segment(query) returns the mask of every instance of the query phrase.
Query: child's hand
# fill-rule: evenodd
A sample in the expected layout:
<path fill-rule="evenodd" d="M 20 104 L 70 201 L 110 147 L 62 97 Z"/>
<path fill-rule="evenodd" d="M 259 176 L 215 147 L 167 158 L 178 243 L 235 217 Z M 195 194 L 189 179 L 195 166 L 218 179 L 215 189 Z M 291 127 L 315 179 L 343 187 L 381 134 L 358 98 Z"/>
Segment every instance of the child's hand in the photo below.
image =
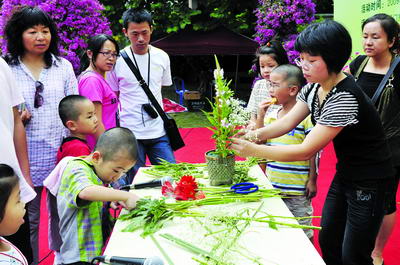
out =
<path fill-rule="evenodd" d="M 243 129 L 241 129 L 233 136 L 238 138 L 243 136 L 247 134 L 249 131 L 247 128 L 247 127 Z"/>
<path fill-rule="evenodd" d="M 264 119 L 265 116 L 267 111 L 270 106 L 276 103 L 276 98 L 269 98 L 263 101 L 259 104 L 257 112 L 257 116 L 261 118 L 262 119 Z"/>
<path fill-rule="evenodd" d="M 308 180 L 306 184 L 306 197 L 309 199 L 311 199 L 315 197 L 317 193 L 317 186 L 315 181 L 312 181 Z"/>
<path fill-rule="evenodd" d="M 244 157 L 255 156 L 257 144 L 255 144 L 246 140 L 237 138 L 232 138 L 232 142 L 231 149 L 235 150 L 238 154 L 239 156 Z"/>
<path fill-rule="evenodd" d="M 259 136 L 259 131 L 257 130 L 251 130 L 253 131 L 248 131 L 245 133 L 241 135 L 235 135 L 234 138 L 239 138 L 252 142 L 256 143 L 260 143 L 263 141 L 260 141 Z"/>
<path fill-rule="evenodd" d="M 32 116 L 28 110 L 27 109 L 23 109 L 20 113 L 20 116 L 23 123 L 25 125 L 31 120 Z"/>
<path fill-rule="evenodd" d="M 256 129 L 256 125 L 255 122 L 251 121 L 250 121 L 246 127 L 245 129 L 248 130 L 252 130 Z"/>
<path fill-rule="evenodd" d="M 110 208 L 114 209 L 114 210 L 119 208 L 120 205 L 119 202 L 112 201 L 110 204 Z"/>
<path fill-rule="evenodd" d="M 136 203 L 140 198 L 140 197 L 133 193 L 129 192 L 129 196 L 127 200 L 122 202 L 119 202 L 123 207 L 129 210 L 134 208 L 136 207 Z"/>

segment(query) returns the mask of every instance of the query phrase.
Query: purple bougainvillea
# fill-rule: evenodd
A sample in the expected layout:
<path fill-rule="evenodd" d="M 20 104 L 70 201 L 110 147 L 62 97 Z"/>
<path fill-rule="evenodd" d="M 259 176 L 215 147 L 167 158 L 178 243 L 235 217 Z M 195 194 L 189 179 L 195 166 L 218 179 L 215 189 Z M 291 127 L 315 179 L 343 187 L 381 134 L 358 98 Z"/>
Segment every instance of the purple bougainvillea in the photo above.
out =
<path fill-rule="evenodd" d="M 103 7 L 98 0 L 81 0 L 77 1 L 65 0 L 4 0 L 2 8 L 0 12 L 0 36 L 4 36 L 4 27 L 7 20 L 10 15 L 15 8 L 22 5 L 38 6 L 48 13 L 54 20 L 57 24 L 60 41 L 60 54 L 71 62 L 76 72 L 79 68 L 79 57 L 87 46 L 86 42 L 88 38 L 97 34 L 104 33 L 111 34 L 110 25 L 107 19 L 102 14 Z M 4 54 L 7 50 L 5 38 L 0 38 L 1 48 Z"/>
<path fill-rule="evenodd" d="M 310 24 L 314 20 L 315 8 L 315 4 L 310 0 L 258 0 L 260 6 L 254 11 L 257 18 L 256 27 L 255 39 L 260 45 L 264 45 L 273 38 L 279 37 L 284 42 L 284 47 L 288 53 L 289 59 L 292 62 L 299 55 L 294 49 L 294 43 L 297 36 L 299 27 Z"/>

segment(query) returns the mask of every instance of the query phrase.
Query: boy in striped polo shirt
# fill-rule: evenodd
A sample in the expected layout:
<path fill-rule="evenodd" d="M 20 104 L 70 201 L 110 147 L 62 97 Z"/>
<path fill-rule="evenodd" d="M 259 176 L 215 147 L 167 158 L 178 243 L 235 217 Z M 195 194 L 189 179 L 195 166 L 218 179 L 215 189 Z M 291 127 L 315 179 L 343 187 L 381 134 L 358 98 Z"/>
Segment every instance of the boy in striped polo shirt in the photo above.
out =
<path fill-rule="evenodd" d="M 134 165 L 137 159 L 137 143 L 134 135 L 129 129 L 121 127 L 117 127 L 105 131 L 99 138 L 93 151 L 90 155 L 74 158 L 69 161 L 62 174 L 60 186 L 57 195 L 57 207 L 60 220 L 59 224 L 62 243 L 60 251 L 63 265 L 90 265 L 93 258 L 100 255 L 103 247 L 102 218 L 102 214 L 103 202 L 107 202 L 116 201 L 126 208 L 130 209 L 134 208 L 139 197 L 133 193 L 114 189 L 104 186 L 104 184 L 115 182 Z"/>
<path fill-rule="evenodd" d="M 283 194 L 288 196 L 283 200 L 295 217 L 305 217 L 312 216 L 313 210 L 311 203 L 311 198 L 315 197 L 317 189 L 316 184 L 316 161 L 314 156 L 311 160 L 291 162 L 269 161 L 266 168 L 266 174 L 274 187 L 281 190 Z M 299 67 L 292 65 L 281 65 L 274 69 L 270 75 L 271 86 L 269 91 L 272 98 L 264 101 L 259 106 L 257 124 L 257 128 L 263 127 L 285 116 L 292 108 L 296 103 L 297 94 L 305 82 L 302 72 Z M 313 126 L 309 116 L 294 129 L 286 134 L 279 137 L 267 140 L 266 144 L 272 146 L 297 144 L 301 144 Z M 266 109 L 275 102 L 281 106 L 277 109 L 270 111 L 266 114 Z M 313 231 L 310 229 L 303 230 L 312 242 L 313 240 Z M 311 218 L 299 220 L 299 223 L 303 225 L 311 225 Z"/>

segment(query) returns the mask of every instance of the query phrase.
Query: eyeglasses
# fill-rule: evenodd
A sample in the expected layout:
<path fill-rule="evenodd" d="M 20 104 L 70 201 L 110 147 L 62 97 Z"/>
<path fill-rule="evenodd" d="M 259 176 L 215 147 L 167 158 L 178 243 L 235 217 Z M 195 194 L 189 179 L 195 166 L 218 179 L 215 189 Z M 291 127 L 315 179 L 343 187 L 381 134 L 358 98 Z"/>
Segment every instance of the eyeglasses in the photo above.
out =
<path fill-rule="evenodd" d="M 40 81 L 36 81 L 35 84 L 36 91 L 35 92 L 34 103 L 34 107 L 37 108 L 41 107 L 42 106 L 44 101 L 43 96 L 39 93 L 42 93 L 44 89 L 44 85 Z"/>
<path fill-rule="evenodd" d="M 305 61 L 300 58 L 296 58 L 294 61 L 296 65 L 300 67 L 304 67 L 308 69 L 312 68 L 314 66 L 310 63 Z"/>
<path fill-rule="evenodd" d="M 107 58 L 107 59 L 113 57 L 111 58 L 117 59 L 120 55 L 118 53 L 114 53 L 110 51 L 105 51 L 107 52 L 101 51 L 98 52 L 100 53 Z"/>

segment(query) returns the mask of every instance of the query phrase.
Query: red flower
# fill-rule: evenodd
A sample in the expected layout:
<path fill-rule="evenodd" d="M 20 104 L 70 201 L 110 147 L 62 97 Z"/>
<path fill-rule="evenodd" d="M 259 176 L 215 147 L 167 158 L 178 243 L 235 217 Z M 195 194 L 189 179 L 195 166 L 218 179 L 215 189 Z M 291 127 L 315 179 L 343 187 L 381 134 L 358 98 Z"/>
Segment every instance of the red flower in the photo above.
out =
<path fill-rule="evenodd" d="M 197 191 L 198 187 L 194 177 L 190 176 L 183 176 L 180 180 L 180 181 L 176 183 L 176 187 L 174 188 L 171 183 L 167 181 L 162 187 L 162 193 L 164 196 L 171 197 L 175 197 L 176 200 L 192 200 L 205 198 L 205 197 L 204 193 L 200 192 Z"/>
<path fill-rule="evenodd" d="M 183 176 L 177 184 L 175 191 L 176 199 L 179 200 L 184 200 L 195 199 L 198 186 L 195 180 L 196 179 L 191 176 Z"/>

